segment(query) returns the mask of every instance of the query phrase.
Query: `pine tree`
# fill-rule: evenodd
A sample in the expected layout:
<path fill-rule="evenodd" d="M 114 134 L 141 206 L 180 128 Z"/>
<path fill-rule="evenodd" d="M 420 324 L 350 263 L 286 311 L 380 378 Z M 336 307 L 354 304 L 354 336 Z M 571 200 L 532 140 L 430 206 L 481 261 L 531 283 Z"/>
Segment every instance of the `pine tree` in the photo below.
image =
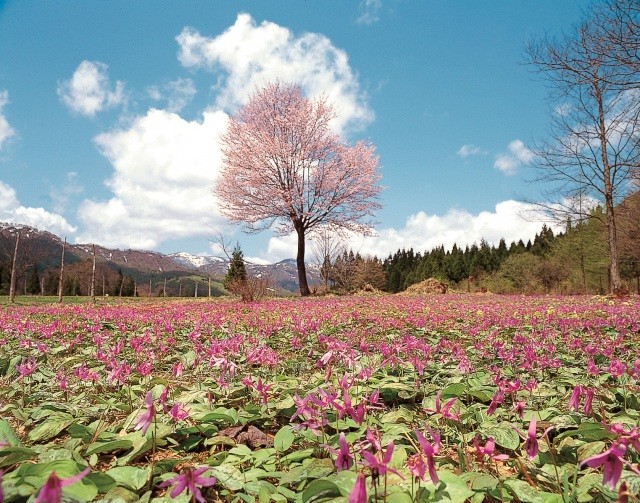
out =
<path fill-rule="evenodd" d="M 37 269 L 36 267 L 33 267 L 30 272 L 27 278 L 26 290 L 28 294 L 36 295 L 41 292 L 40 284 L 40 280 Z"/>
<path fill-rule="evenodd" d="M 223 282 L 225 288 L 229 288 L 230 284 L 235 281 L 239 281 L 243 282 L 247 280 L 247 274 L 242 250 L 237 243 L 231 255 L 231 257 L 228 270 Z"/>

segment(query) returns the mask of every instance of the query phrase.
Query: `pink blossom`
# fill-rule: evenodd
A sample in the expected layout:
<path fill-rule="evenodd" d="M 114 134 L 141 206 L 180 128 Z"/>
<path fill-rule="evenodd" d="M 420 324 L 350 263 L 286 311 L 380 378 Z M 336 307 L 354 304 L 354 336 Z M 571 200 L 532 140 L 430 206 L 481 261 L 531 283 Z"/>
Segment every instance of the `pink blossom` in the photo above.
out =
<path fill-rule="evenodd" d="M 21 378 L 27 377 L 34 373 L 37 367 L 37 363 L 35 357 L 30 357 L 18 365 L 17 364 L 17 368 Z"/>
<path fill-rule="evenodd" d="M 569 401 L 569 407 L 568 405 L 569 410 L 578 410 L 580 405 L 580 398 L 583 391 L 583 387 L 578 384 L 574 388 Z"/>
<path fill-rule="evenodd" d="M 356 481 L 352 489 L 349 494 L 348 503 L 367 503 L 367 496 L 365 476 L 363 472 L 359 472 L 357 476 Z"/>
<path fill-rule="evenodd" d="M 582 462 L 581 466 L 585 465 L 592 467 L 603 466 L 603 484 L 613 489 L 620 479 L 624 462 L 623 457 L 627 449 L 627 444 L 620 442 L 615 442 L 611 447 L 600 454 L 589 457 Z"/>
<path fill-rule="evenodd" d="M 353 457 L 350 452 L 346 439 L 345 434 L 341 433 L 339 437 L 339 449 L 337 453 L 337 457 L 335 463 L 337 471 L 348 470 L 353 466 Z"/>
<path fill-rule="evenodd" d="M 494 439 L 491 437 L 488 438 L 484 446 L 480 446 L 479 437 L 477 434 L 474 438 L 474 447 L 476 451 L 476 455 L 481 459 L 486 456 L 493 460 L 502 461 L 509 459 L 509 456 L 505 454 L 496 454 L 495 452 L 496 448 Z"/>
<path fill-rule="evenodd" d="M 62 488 L 68 486 L 72 485 L 79 481 L 90 472 L 90 468 L 87 467 L 86 469 L 75 475 L 65 479 L 61 479 L 56 475 L 55 471 L 50 474 L 44 485 L 39 492 L 34 502 L 35 503 L 60 503 L 62 496 Z"/>
<path fill-rule="evenodd" d="M 175 498 L 180 495 L 186 488 L 191 495 L 192 499 L 200 503 L 207 503 L 200 489 L 203 487 L 209 487 L 214 485 L 217 481 L 215 477 L 202 477 L 201 475 L 209 469 L 209 467 L 203 467 L 193 470 L 188 466 L 183 473 L 163 482 L 158 485 L 159 488 L 174 486 L 170 493 L 171 499 Z"/>
<path fill-rule="evenodd" d="M 176 422 L 186 419 L 189 415 L 189 410 L 185 409 L 184 405 L 180 402 L 176 402 L 170 410 L 169 414 L 173 421 Z"/>
<path fill-rule="evenodd" d="M 432 431 L 430 433 L 433 440 L 433 444 L 429 442 L 419 430 L 414 430 L 420 447 L 420 452 L 416 455 L 424 459 L 416 459 L 414 455 L 408 465 L 410 470 L 414 476 L 417 476 L 424 481 L 425 469 L 424 461 L 426 461 L 426 469 L 428 470 L 431 481 L 436 484 L 440 481 L 436 471 L 434 456 L 438 454 L 440 450 L 440 434 Z"/>
<path fill-rule="evenodd" d="M 153 396 L 151 391 L 149 391 L 146 396 L 145 401 L 145 410 L 139 417 L 134 428 L 136 430 L 141 430 L 143 435 L 145 435 L 148 429 L 154 420 L 156 414 L 155 407 L 153 403 Z"/>

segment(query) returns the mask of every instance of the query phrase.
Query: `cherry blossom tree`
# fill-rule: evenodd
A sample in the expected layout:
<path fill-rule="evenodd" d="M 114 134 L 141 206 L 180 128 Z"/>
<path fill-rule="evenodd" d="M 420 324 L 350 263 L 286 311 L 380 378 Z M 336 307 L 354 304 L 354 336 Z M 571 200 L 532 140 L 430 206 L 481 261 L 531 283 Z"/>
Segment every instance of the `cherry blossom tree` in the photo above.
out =
<path fill-rule="evenodd" d="M 271 227 L 280 234 L 288 234 L 293 230 L 297 235 L 297 263 L 300 291 L 302 296 L 310 295 L 305 266 L 305 238 L 310 231 L 321 225 L 367 234 L 371 232 L 373 212 L 380 208 L 377 197 L 381 189 L 379 185 L 378 161 L 373 145 L 360 141 L 351 147 L 331 130 L 331 122 L 336 116 L 335 110 L 325 97 L 306 99 L 298 85 L 275 82 L 256 90 L 247 103 L 230 119 L 227 131 L 222 138 L 223 166 L 214 193 L 218 199 L 222 213 L 233 222 L 244 222 L 246 231 L 257 232 Z"/>

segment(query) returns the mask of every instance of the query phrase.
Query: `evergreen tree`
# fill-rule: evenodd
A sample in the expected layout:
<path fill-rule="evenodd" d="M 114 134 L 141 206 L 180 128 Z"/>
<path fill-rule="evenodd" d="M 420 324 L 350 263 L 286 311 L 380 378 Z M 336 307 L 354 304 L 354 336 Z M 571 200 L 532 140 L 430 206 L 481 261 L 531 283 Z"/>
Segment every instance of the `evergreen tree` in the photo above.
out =
<path fill-rule="evenodd" d="M 28 294 L 36 295 L 40 294 L 41 290 L 40 285 L 40 280 L 37 269 L 36 267 L 33 267 L 30 272 L 27 278 L 26 290 Z"/>
<path fill-rule="evenodd" d="M 247 278 L 247 274 L 243 254 L 239 245 L 237 243 L 232 253 L 227 273 L 223 281 L 223 284 L 227 290 L 235 282 L 246 282 Z"/>

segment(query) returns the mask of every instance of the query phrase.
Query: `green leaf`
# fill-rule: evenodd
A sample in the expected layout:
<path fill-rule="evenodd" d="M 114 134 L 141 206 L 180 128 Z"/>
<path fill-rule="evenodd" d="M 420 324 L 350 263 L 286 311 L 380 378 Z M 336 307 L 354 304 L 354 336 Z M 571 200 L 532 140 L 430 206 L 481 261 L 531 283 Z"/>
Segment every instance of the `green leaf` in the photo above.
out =
<path fill-rule="evenodd" d="M 445 471 L 439 471 L 440 480 L 445 484 L 440 484 L 437 489 L 435 497 L 435 501 L 441 501 L 455 503 L 463 503 L 473 496 L 474 492 L 469 489 L 464 481 L 459 477 L 451 472 Z"/>
<path fill-rule="evenodd" d="M 605 450 L 606 443 L 602 441 L 597 441 L 581 445 L 577 450 L 577 459 L 578 463 L 583 461 L 587 458 L 599 454 Z"/>
<path fill-rule="evenodd" d="M 505 485 L 516 497 L 520 501 L 524 503 L 545 503 L 548 497 L 553 494 L 537 490 L 526 482 L 521 480 L 510 479 L 505 481 Z"/>
<path fill-rule="evenodd" d="M 292 429 L 290 425 L 287 425 L 279 429 L 274 438 L 274 448 L 279 452 L 284 452 L 288 450 L 291 446 L 295 440 L 295 436 Z"/>
<path fill-rule="evenodd" d="M 355 472 L 350 470 L 344 470 L 334 475 L 331 479 L 336 485 L 339 489 L 342 496 L 348 496 L 352 489 L 355 483 L 357 477 Z"/>
<path fill-rule="evenodd" d="M 11 447 L 0 449 L 0 468 L 2 468 L 16 464 L 33 458 L 37 455 L 36 451 L 28 448 L 15 446 L 17 447 Z"/>
<path fill-rule="evenodd" d="M 76 420 L 73 417 L 67 413 L 53 412 L 46 420 L 30 431 L 28 436 L 30 441 L 35 442 L 51 439 L 59 435 Z"/>
<path fill-rule="evenodd" d="M 509 423 L 502 423 L 499 425 L 493 425 L 481 430 L 484 435 L 488 437 L 493 437 L 497 445 L 507 449 L 514 450 L 518 448 L 520 444 L 520 438 L 518 434 Z"/>
<path fill-rule="evenodd" d="M 405 492 L 396 492 L 389 494 L 386 498 L 386 503 L 411 503 L 414 501 L 409 494 Z"/>
<path fill-rule="evenodd" d="M 108 502 L 113 502 L 134 503 L 140 501 L 139 496 L 134 492 L 130 490 L 123 487 L 117 486 L 112 488 L 106 492 L 104 500 Z"/>
<path fill-rule="evenodd" d="M 305 449 L 303 450 L 295 451 L 285 456 L 280 460 L 282 464 L 289 464 L 295 462 L 301 461 L 310 457 L 313 455 L 314 449 Z"/>
<path fill-rule="evenodd" d="M 132 466 L 119 466 L 109 469 L 104 473 L 110 477 L 119 485 L 136 491 L 142 489 L 147 482 L 150 474 L 150 468 L 145 469 Z"/>
<path fill-rule="evenodd" d="M 210 470 L 211 474 L 217 478 L 218 482 L 231 491 L 240 491 L 243 487 L 245 482 L 245 478 L 238 468 L 229 464 L 222 464 L 215 467 L 211 467 Z"/>
<path fill-rule="evenodd" d="M 0 419 L 0 444 L 7 444 L 10 446 L 20 446 L 20 441 L 15 432 L 8 422 L 4 419 Z"/>
<path fill-rule="evenodd" d="M 112 441 L 100 442 L 95 442 L 89 445 L 86 450 L 85 454 L 89 455 L 107 452 L 112 452 L 120 450 L 127 450 L 134 446 L 132 440 L 110 440 Z"/>
<path fill-rule="evenodd" d="M 337 497 L 341 495 L 340 491 L 337 485 L 328 479 L 321 478 L 311 481 L 309 484 L 304 490 L 302 494 L 302 503 L 306 503 L 312 501 L 318 501 L 322 499 Z"/>
<path fill-rule="evenodd" d="M 85 478 L 91 481 L 97 488 L 99 493 L 105 494 L 110 490 L 116 487 L 116 483 L 114 479 L 107 475 L 101 472 L 97 471 L 88 474 Z"/>
<path fill-rule="evenodd" d="M 584 422 L 579 425 L 577 429 L 573 429 L 560 433 L 555 438 L 556 442 L 568 436 L 575 437 L 580 437 L 588 442 L 603 440 L 613 438 L 615 435 L 606 430 L 602 423 Z"/>

